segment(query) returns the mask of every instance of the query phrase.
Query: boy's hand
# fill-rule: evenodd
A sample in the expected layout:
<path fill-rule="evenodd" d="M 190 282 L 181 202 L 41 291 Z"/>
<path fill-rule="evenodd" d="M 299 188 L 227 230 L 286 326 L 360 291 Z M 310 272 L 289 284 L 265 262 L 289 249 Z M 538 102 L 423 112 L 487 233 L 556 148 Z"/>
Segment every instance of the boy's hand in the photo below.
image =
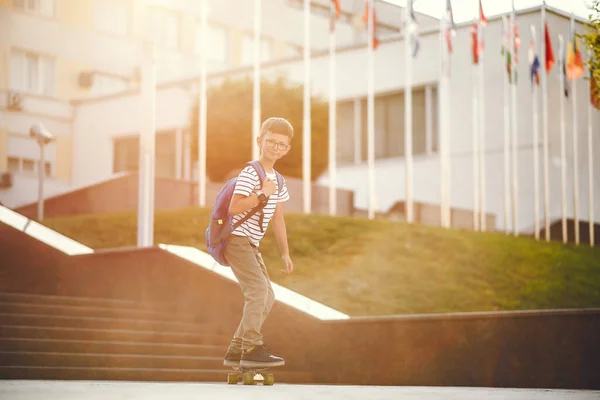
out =
<path fill-rule="evenodd" d="M 262 185 L 262 192 L 268 197 L 272 195 L 276 190 L 276 186 L 275 182 L 270 179 L 271 178 L 266 177 Z"/>
<path fill-rule="evenodd" d="M 294 268 L 293 265 L 293 263 L 289 255 L 282 256 L 282 258 L 285 265 L 285 269 L 281 270 L 283 273 L 288 274 L 292 273 Z"/>

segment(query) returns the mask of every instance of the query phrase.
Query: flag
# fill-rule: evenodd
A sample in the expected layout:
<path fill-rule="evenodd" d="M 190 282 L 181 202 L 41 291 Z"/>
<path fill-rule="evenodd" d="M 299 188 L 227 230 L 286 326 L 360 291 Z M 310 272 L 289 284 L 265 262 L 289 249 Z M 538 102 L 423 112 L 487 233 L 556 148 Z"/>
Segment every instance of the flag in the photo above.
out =
<path fill-rule="evenodd" d="M 571 30 L 568 44 L 567 49 L 567 76 L 570 82 L 580 78 L 584 75 L 584 67 L 581 53 L 578 46 L 575 32 L 574 23 L 573 17 L 571 17 Z"/>
<path fill-rule="evenodd" d="M 340 0 L 332 0 L 332 5 L 334 6 L 335 14 L 335 19 L 339 19 L 339 18 L 341 15 L 341 9 Z"/>
<path fill-rule="evenodd" d="M 520 48 L 521 42 L 520 36 L 519 33 L 519 27 L 517 23 L 515 18 L 513 18 L 514 23 L 512 27 L 512 33 L 514 42 L 514 46 L 515 54 L 514 53 L 515 60 L 515 64 L 518 64 L 519 61 L 518 56 L 518 49 Z M 512 53 L 512 49 L 511 47 L 511 51 Z"/>
<path fill-rule="evenodd" d="M 478 41 L 478 24 L 475 22 L 473 22 L 470 30 L 472 41 L 472 54 L 473 64 L 478 64 L 479 60 L 480 48 Z"/>
<path fill-rule="evenodd" d="M 479 2 L 479 19 L 482 31 L 479 46 L 479 54 L 483 53 L 484 47 L 483 29 L 487 24 L 487 20 L 484 14 L 482 6 L 481 0 Z"/>
<path fill-rule="evenodd" d="M 533 82 L 534 83 L 539 86 L 539 72 L 540 64 L 539 59 L 535 51 L 535 30 L 533 24 L 531 27 L 531 37 L 529 50 L 528 54 L 530 70 L 530 79 L 533 86 Z"/>
<path fill-rule="evenodd" d="M 501 53 L 505 58 L 506 62 L 506 69 L 509 81 L 512 85 L 512 60 L 514 56 L 514 63 L 518 65 L 518 52 L 521 42 L 518 25 L 516 22 L 515 13 L 513 7 L 513 13 L 510 21 L 507 21 L 506 17 L 503 17 L 503 43 Z M 515 83 L 517 83 L 517 71 L 514 72 L 515 78 Z M 513 52 L 513 45 L 514 47 L 514 55 Z"/>
<path fill-rule="evenodd" d="M 532 84 L 535 80 L 535 84 L 539 85 L 540 81 L 539 80 L 539 72 L 540 64 L 539 59 L 537 55 L 534 55 L 534 58 L 532 62 L 530 68 L 531 76 L 531 80 Z"/>
<path fill-rule="evenodd" d="M 548 28 L 547 23 L 545 23 L 545 28 L 544 26 L 545 34 L 544 32 L 545 38 L 545 65 L 546 71 L 548 74 L 550 70 L 555 63 L 554 53 L 553 52 L 552 45 Z"/>
<path fill-rule="evenodd" d="M 562 72 L 564 79 L 563 78 L 564 84 L 564 94 L 568 99 L 570 92 L 570 83 L 568 79 L 567 70 L 567 65 L 566 58 L 564 52 L 561 55 L 561 62 Z"/>
<path fill-rule="evenodd" d="M 373 49 L 377 49 L 378 45 L 379 45 L 379 41 L 377 37 L 377 16 L 375 7 L 373 7 Z M 365 7 L 363 17 L 363 21 L 365 24 L 367 30 L 368 30 L 369 6 L 369 0 L 365 0 Z"/>
<path fill-rule="evenodd" d="M 487 20 L 485 16 L 483 11 L 482 4 L 481 0 L 479 0 L 479 17 L 482 26 L 486 26 L 487 24 Z"/>
<path fill-rule="evenodd" d="M 413 7 L 413 0 L 409 0 L 407 6 L 409 9 L 409 20 L 408 25 L 406 28 L 406 32 L 405 37 L 409 37 L 411 41 L 413 52 L 412 50 L 413 59 L 417 55 L 420 48 L 418 33 L 418 26 Z"/>
<path fill-rule="evenodd" d="M 503 22 L 502 29 L 502 37 L 501 54 L 506 64 L 506 70 L 509 83 L 512 83 L 512 73 L 511 75 L 512 67 L 512 59 L 511 40 L 511 36 L 509 27 L 509 23 L 505 15 L 502 18 Z"/>
<path fill-rule="evenodd" d="M 331 9 L 330 18 L 330 30 L 332 33 L 335 29 L 335 24 L 341 15 L 341 11 L 340 0 L 331 0 L 331 4 L 330 5 Z"/>
<path fill-rule="evenodd" d="M 452 36 L 456 36 L 456 26 L 453 17 L 453 13 L 451 4 L 451 0 L 447 0 L 446 5 L 446 17 L 447 19 L 445 36 L 448 48 L 449 53 L 452 53 L 453 49 L 452 44 Z"/>

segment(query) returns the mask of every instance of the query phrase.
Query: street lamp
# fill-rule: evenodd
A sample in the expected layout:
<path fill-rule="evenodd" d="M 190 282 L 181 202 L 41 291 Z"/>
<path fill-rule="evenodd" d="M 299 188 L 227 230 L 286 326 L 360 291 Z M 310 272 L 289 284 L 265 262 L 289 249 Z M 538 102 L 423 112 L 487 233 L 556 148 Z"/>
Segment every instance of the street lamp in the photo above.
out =
<path fill-rule="evenodd" d="M 54 140 L 54 136 L 49 132 L 45 128 L 40 122 L 31 126 L 29 133 L 31 137 L 35 139 L 40 147 L 40 157 L 38 171 L 39 182 L 38 185 L 38 221 L 43 221 L 43 188 L 45 173 L 45 153 L 44 155 L 45 146 Z"/>

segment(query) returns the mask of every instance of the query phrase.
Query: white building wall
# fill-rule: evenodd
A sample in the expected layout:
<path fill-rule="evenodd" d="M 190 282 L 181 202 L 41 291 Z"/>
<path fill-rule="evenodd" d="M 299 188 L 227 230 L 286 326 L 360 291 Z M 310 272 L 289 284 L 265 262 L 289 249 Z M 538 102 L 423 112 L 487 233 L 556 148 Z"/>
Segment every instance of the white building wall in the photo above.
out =
<path fill-rule="evenodd" d="M 6 8 L 0 7 L 0 26 L 7 26 L 7 35 L 0 35 L 0 46 L 9 46 L 66 59 L 76 60 L 82 63 L 92 65 L 97 69 L 106 72 L 121 75 L 131 75 L 141 59 L 141 50 L 139 42 L 127 37 L 121 37 L 99 34 L 92 30 L 77 29 L 63 24 L 58 20 L 38 17 L 34 15 L 12 12 Z"/>
<path fill-rule="evenodd" d="M 454 41 L 454 53 L 452 59 L 451 102 L 451 207 L 472 209 L 472 94 L 471 78 L 472 74 L 469 27 L 461 26 Z M 503 144 L 503 83 L 505 67 L 500 55 L 501 19 L 490 20 L 485 35 L 485 122 L 487 196 L 487 210 L 497 215 L 497 229 L 504 229 Z M 517 98 L 518 128 L 518 193 L 519 231 L 526 231 L 533 227 L 533 146 L 531 90 L 527 58 L 530 24 L 535 24 L 539 39 L 541 35 L 541 16 L 539 12 L 518 15 L 522 43 L 519 54 Z M 569 20 L 548 12 L 548 20 L 555 56 L 557 62 L 548 76 L 548 106 L 551 167 L 550 176 L 550 193 L 551 217 L 555 220 L 561 216 L 560 191 L 561 187 L 559 162 L 560 146 L 558 39 L 559 32 L 567 41 L 569 29 Z M 376 207 L 378 211 L 385 211 L 396 201 L 404 198 L 404 170 L 403 159 L 382 160 L 377 163 L 377 177 L 376 190 L 378 201 Z M 587 148 L 587 113 L 588 95 L 586 91 L 587 81 L 580 79 L 577 83 L 579 150 L 579 219 L 588 219 Z M 440 198 L 439 164 L 437 156 L 415 158 L 414 173 L 414 193 L 416 201 L 439 204 Z M 355 166 L 343 166 L 338 172 L 337 181 L 340 187 L 356 190 L 356 207 L 368 208 L 367 175 L 366 163 Z M 568 216 L 573 217 L 572 120 L 571 104 L 570 99 L 565 102 L 565 113 L 567 144 L 567 202 Z M 430 63 L 437 65 L 437 57 L 431 52 L 420 53 L 414 69 L 419 72 Z M 593 111 L 594 139 L 594 154 L 600 155 L 600 112 Z M 600 211 L 600 185 L 596 172 L 595 198 L 596 216 Z M 388 173 L 393 174 L 398 183 L 394 186 L 389 184 L 389 178 L 381 178 Z M 542 163 L 541 140 L 542 136 L 541 105 L 540 100 L 540 161 Z M 540 164 L 540 190 L 543 190 L 542 171 Z M 400 65 L 397 79 L 402 79 L 403 70 Z M 582 32 L 584 27 L 577 23 L 577 31 Z M 326 173 L 319 182 L 327 183 Z M 600 171 L 600 166 L 596 165 L 595 171 Z M 352 136 L 348 132 L 346 141 Z M 394 77 L 385 81 L 390 83 Z M 397 44 L 397 51 L 402 48 Z"/>
<path fill-rule="evenodd" d="M 73 151 L 73 187 L 79 187 L 105 180 L 113 175 L 113 140 L 120 136 L 137 135 L 141 126 L 140 101 L 139 94 L 132 93 L 126 96 L 116 96 L 98 101 L 90 101 L 80 104 L 77 108 L 74 120 Z M 180 88 L 170 88 L 157 91 L 156 100 L 156 130 L 175 129 L 189 124 L 189 115 L 191 104 L 191 98 L 188 91 Z"/>

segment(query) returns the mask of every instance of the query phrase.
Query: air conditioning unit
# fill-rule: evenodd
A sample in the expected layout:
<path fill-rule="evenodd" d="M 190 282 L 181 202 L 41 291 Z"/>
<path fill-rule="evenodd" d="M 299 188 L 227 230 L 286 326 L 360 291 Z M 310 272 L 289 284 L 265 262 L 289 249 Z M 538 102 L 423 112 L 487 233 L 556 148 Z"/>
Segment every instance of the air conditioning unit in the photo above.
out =
<path fill-rule="evenodd" d="M 8 189 L 12 187 L 13 183 L 13 174 L 9 172 L 1 172 L 0 175 L 0 189 Z"/>
<path fill-rule="evenodd" d="M 23 99 L 22 95 L 19 93 L 8 92 L 8 105 L 7 107 L 9 111 L 22 111 L 23 109 L 23 104 L 22 106 Z"/>

